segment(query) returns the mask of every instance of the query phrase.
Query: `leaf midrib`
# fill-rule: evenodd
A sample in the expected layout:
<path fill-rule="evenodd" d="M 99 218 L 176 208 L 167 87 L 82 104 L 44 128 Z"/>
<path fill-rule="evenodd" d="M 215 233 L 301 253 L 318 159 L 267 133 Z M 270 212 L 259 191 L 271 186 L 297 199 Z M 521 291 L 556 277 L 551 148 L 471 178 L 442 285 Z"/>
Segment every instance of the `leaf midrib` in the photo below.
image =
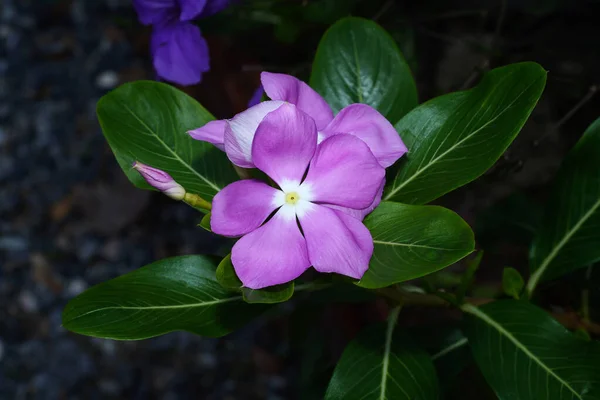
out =
<path fill-rule="evenodd" d="M 196 308 L 209 306 L 241 300 L 243 296 L 235 296 L 224 299 L 195 303 L 189 303 L 173 305 L 153 306 L 110 306 L 96 309 L 79 315 L 74 318 L 64 322 L 64 324 L 70 323 L 74 321 L 95 313 L 108 310 L 143 310 L 147 311 L 151 310 L 170 309 Z"/>
<path fill-rule="evenodd" d="M 572 228 L 566 234 L 546 257 L 540 265 L 540 266 L 531 276 L 527 285 L 527 292 L 530 296 L 535 289 L 539 281 L 551 263 L 561 250 L 585 223 L 596 211 L 600 205 L 600 198 L 594 204 Z"/>
<path fill-rule="evenodd" d="M 481 310 L 481 309 L 470 304 L 464 304 L 461 308 L 463 311 L 469 313 L 482 320 L 495 329 L 509 340 L 520 350 L 527 356 L 539 365 L 544 370 L 553 377 L 560 383 L 571 391 L 578 399 L 583 400 L 583 398 L 580 394 L 558 375 L 551 368 L 547 366 L 523 344 L 501 325 Z"/>
<path fill-rule="evenodd" d="M 415 247 L 435 250 L 448 251 L 461 251 L 465 249 L 459 248 L 444 248 L 432 246 L 424 245 L 411 244 L 395 242 L 391 242 L 379 240 L 373 240 L 374 245 L 375 244 L 379 244 L 392 246 L 409 247 Z"/>
<path fill-rule="evenodd" d="M 185 161 L 163 141 L 161 137 L 138 116 L 127 104 L 121 103 L 124 108 L 144 127 L 145 127 L 150 134 L 177 160 L 194 174 L 217 192 L 222 189 L 202 175 L 188 163 Z"/>
<path fill-rule="evenodd" d="M 382 375 L 380 385 L 380 393 L 379 400 L 387 400 L 386 392 L 387 386 L 387 381 L 389 366 L 389 358 L 391 351 L 391 344 L 393 336 L 394 329 L 399 315 L 400 307 L 397 307 L 391 311 L 388 320 L 388 324 L 386 332 L 385 344 L 384 351 L 384 356 L 382 366 Z"/>
<path fill-rule="evenodd" d="M 390 191 L 383 200 L 386 201 L 392 198 L 395 194 L 409 183 L 420 175 L 430 167 L 435 164 L 449 153 L 453 151 L 465 142 L 498 119 L 520 99 L 522 95 L 528 91 L 536 81 L 527 86 L 512 102 L 493 118 L 477 129 L 457 142 L 444 152 L 435 158 L 421 169 L 416 172 L 399 186 L 393 188 L 391 192 Z"/>

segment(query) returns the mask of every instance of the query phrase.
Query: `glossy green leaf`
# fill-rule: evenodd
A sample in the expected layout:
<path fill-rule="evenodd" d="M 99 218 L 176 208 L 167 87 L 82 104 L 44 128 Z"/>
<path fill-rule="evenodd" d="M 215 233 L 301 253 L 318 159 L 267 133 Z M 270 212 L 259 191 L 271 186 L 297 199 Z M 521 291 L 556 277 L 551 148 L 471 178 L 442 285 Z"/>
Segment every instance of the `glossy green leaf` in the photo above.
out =
<path fill-rule="evenodd" d="M 600 119 L 597 119 L 586 131 L 583 136 L 569 153 L 561 166 L 554 184 L 554 188 L 546 207 L 542 223 L 533 242 L 530 260 L 532 275 L 527 286 L 528 293 L 532 293 L 539 281 L 545 279 L 552 279 L 574 270 L 600 261 Z"/>
<path fill-rule="evenodd" d="M 543 310 L 529 303 L 515 300 L 504 300 L 487 304 L 478 308 L 469 304 L 463 305 L 463 310 L 468 313 L 466 332 L 474 357 L 483 374 L 500 399 L 537 400 L 541 399 L 564 400 L 595 400 L 600 398 L 600 343 L 583 341 L 567 330 Z"/>
<path fill-rule="evenodd" d="M 369 288 L 379 288 L 423 276 L 441 269 L 463 258 L 474 250 L 474 241 L 473 232 L 465 221 L 452 211 L 438 206 L 417 206 L 383 201 L 363 222 L 371 232 L 374 242 L 374 251 L 369 268 L 357 285 Z"/>
<path fill-rule="evenodd" d="M 516 299 L 520 299 L 519 298 L 524 286 L 524 281 L 520 273 L 515 269 L 510 267 L 506 267 L 503 271 L 502 280 L 502 285 L 504 293 Z"/>
<path fill-rule="evenodd" d="M 220 262 L 216 272 L 216 279 L 224 288 L 241 292 L 244 300 L 249 303 L 255 303 L 270 304 L 277 303 L 289 300 L 292 296 L 294 292 L 294 282 L 290 282 L 283 284 L 257 290 L 244 287 L 241 281 L 238 277 L 231 261 L 231 253 Z"/>
<path fill-rule="evenodd" d="M 121 86 L 101 98 L 97 107 L 97 114 L 104 134 L 119 164 L 132 183 L 141 188 L 148 189 L 148 185 L 131 166 L 135 160 L 167 172 L 188 191 L 209 200 L 223 187 L 237 178 L 234 170 L 224 153 L 208 143 L 195 140 L 188 135 L 187 131 L 201 126 L 215 118 L 192 98 L 172 86 L 158 82 L 138 81 Z"/>
<path fill-rule="evenodd" d="M 361 332 L 346 348 L 334 371 L 333 375 L 326 393 L 325 400 L 363 400 L 378 399 L 410 400 L 419 399 L 426 400 L 439 398 L 438 382 L 434 366 L 428 354 L 413 343 L 407 335 L 397 330 L 396 324 L 399 310 L 395 309 L 391 313 L 386 324 L 380 324 L 372 326 Z"/>
<path fill-rule="evenodd" d="M 399 121 L 395 126 L 409 150 L 400 164 L 399 172 L 385 192 L 384 199 L 413 204 L 427 203 L 477 178 L 493 165 L 512 142 L 531 113 L 543 91 L 547 74 L 539 64 L 526 62 L 495 69 L 486 74 L 478 86 L 468 91 L 451 93 L 431 100 L 416 108 Z"/>
<path fill-rule="evenodd" d="M 217 337 L 222 336 L 241 326 L 264 310 L 262 306 L 246 304 L 240 294 L 233 294 L 220 286 L 215 277 L 215 265 L 209 258 L 202 256 L 181 256 L 158 261 L 122 276 L 100 284 L 89 289 L 68 303 L 63 313 L 63 326 L 70 331 L 90 336 L 124 340 L 144 339 L 175 331 L 188 331 L 202 336 Z"/>
<path fill-rule="evenodd" d="M 353 103 L 363 103 L 372 106 L 394 123 L 418 104 L 416 88 L 410 69 L 392 37 L 375 22 L 361 18 L 349 17 L 340 20 L 327 30 L 319 44 L 314 62 L 310 83 L 313 88 L 322 95 L 335 112 Z"/>

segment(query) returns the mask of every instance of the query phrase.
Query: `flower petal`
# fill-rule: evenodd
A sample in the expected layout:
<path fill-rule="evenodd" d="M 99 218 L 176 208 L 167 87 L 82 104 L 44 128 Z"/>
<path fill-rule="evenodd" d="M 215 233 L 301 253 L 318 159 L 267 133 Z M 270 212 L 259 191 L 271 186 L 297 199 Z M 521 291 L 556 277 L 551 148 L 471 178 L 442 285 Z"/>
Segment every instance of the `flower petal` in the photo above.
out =
<path fill-rule="evenodd" d="M 298 216 L 307 244 L 309 258 L 312 265 L 318 272 L 333 272 L 348 276 L 359 280 L 367 270 L 373 251 L 373 239 L 368 229 L 358 220 L 340 211 L 314 204 L 312 208 L 302 215 Z"/>
<path fill-rule="evenodd" d="M 363 104 L 353 104 L 346 107 L 339 112 L 334 119 L 321 133 L 323 138 L 329 137 L 335 134 L 344 133 L 353 135 L 364 141 L 369 147 L 381 165 L 386 168 L 395 163 L 407 150 L 398 133 L 389 121 L 375 109 L 370 106 Z"/>
<path fill-rule="evenodd" d="M 306 242 L 300 231 L 295 218 L 289 218 L 280 210 L 264 225 L 240 239 L 233 247 L 231 258 L 235 271 L 245 287 L 257 289 L 284 283 L 294 280 L 310 267 L 307 250 Z"/>
<path fill-rule="evenodd" d="M 153 25 L 165 23 L 167 21 L 176 17 L 178 9 L 177 0 L 133 0 L 133 5 L 138 15 L 138 18 L 141 23 L 145 25 Z"/>
<path fill-rule="evenodd" d="M 158 75 L 165 80 L 183 85 L 195 84 L 201 81 L 202 73 L 209 71 L 209 58 L 208 47 L 198 27 L 188 22 L 177 22 L 155 28 L 152 34 L 151 43 L 151 49 L 154 66 Z"/>
<path fill-rule="evenodd" d="M 224 236 L 234 237 L 246 234 L 258 228 L 276 208 L 282 205 L 280 191 L 271 187 L 260 181 L 254 179 L 237 181 L 227 186 L 216 194 L 213 200 L 211 214 L 211 231 Z"/>
<path fill-rule="evenodd" d="M 374 200 L 370 206 L 364 209 L 359 210 L 330 204 L 324 205 L 330 208 L 341 211 L 346 214 L 351 216 L 361 221 L 379 205 L 381 201 L 384 188 L 385 184 L 385 178 L 381 184 L 376 196 Z"/>
<path fill-rule="evenodd" d="M 381 167 L 365 143 L 361 140 L 353 136 L 345 134 L 339 134 L 326 139 L 319 145 L 311 162 L 307 176 L 301 187 L 307 188 L 312 194 L 312 201 L 337 205 L 357 209 L 363 209 L 369 207 L 373 202 L 385 176 L 385 169 Z"/>
<path fill-rule="evenodd" d="M 305 83 L 290 75 L 265 72 L 261 72 L 261 81 L 267 95 L 273 100 L 281 100 L 289 102 L 295 105 L 314 119 L 318 130 L 324 129 L 333 118 L 333 112 L 327 103 L 318 93 Z"/>
<path fill-rule="evenodd" d="M 285 103 L 276 110 L 268 114 L 258 127 L 252 147 L 252 158 L 255 165 L 281 186 L 291 183 L 299 184 L 314 153 L 317 146 L 317 130 L 313 119 L 290 103 Z"/>
<path fill-rule="evenodd" d="M 231 119 L 227 121 L 227 126 L 225 131 L 224 142 L 225 150 L 230 160 L 239 167 L 246 168 L 254 168 L 251 151 L 255 133 L 259 125 L 267 114 L 281 106 L 285 102 L 281 101 L 264 101 L 238 114 Z"/>
<path fill-rule="evenodd" d="M 187 132 L 192 138 L 197 140 L 204 141 L 208 142 L 214 145 L 221 150 L 224 151 L 224 137 L 227 124 L 226 120 L 215 120 L 209 122 L 201 127 Z"/>
<path fill-rule="evenodd" d="M 201 14 L 207 3 L 207 0 L 179 0 L 180 8 L 181 12 L 179 17 L 180 21 L 189 21 L 195 18 Z"/>

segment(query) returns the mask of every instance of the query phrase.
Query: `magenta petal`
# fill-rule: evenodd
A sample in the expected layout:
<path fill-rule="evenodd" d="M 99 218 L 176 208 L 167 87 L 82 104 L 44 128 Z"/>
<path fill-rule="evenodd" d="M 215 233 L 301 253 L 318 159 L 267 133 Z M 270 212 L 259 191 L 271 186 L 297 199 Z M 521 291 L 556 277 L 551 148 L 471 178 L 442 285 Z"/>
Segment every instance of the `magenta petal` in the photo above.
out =
<path fill-rule="evenodd" d="M 257 289 L 284 283 L 294 280 L 310 267 L 307 251 L 306 242 L 299 229 L 295 218 L 288 218 L 282 211 L 278 211 L 271 220 L 259 228 L 243 237 L 233 246 L 231 258 L 235 271 L 245 287 Z"/>
<path fill-rule="evenodd" d="M 365 143 L 361 140 L 353 136 L 345 134 L 339 134 L 331 137 L 323 141 L 318 147 L 310 164 L 307 176 L 302 186 L 307 188 L 312 194 L 311 201 L 332 204 L 357 209 L 363 209 L 369 207 L 373 202 L 385 176 L 385 170 L 377 161 Z"/>
<path fill-rule="evenodd" d="M 177 22 L 155 27 L 151 39 L 151 50 L 153 58 L 153 63 L 158 76 L 168 81 L 184 85 L 196 84 L 201 81 L 202 73 L 209 71 L 209 58 L 208 47 L 198 27 L 189 22 Z"/>
<path fill-rule="evenodd" d="M 224 139 L 225 131 L 227 126 L 227 122 L 223 120 L 215 120 L 209 122 L 201 127 L 187 132 L 192 138 L 197 140 L 204 141 L 208 142 L 214 145 L 221 150 L 224 151 Z"/>
<path fill-rule="evenodd" d="M 281 100 L 289 102 L 295 105 L 314 119 L 318 130 L 322 130 L 333 118 L 333 113 L 330 107 L 322 97 L 305 83 L 290 75 L 265 72 L 261 72 L 261 81 L 267 95 L 273 100 Z"/>
<path fill-rule="evenodd" d="M 290 103 L 285 103 L 280 107 L 267 115 L 258 127 L 252 147 L 252 158 L 255 165 L 282 187 L 288 182 L 299 184 L 314 153 L 317 146 L 317 130 L 313 119 Z"/>
<path fill-rule="evenodd" d="M 325 205 L 330 208 L 344 212 L 344 213 L 353 217 L 361 221 L 379 205 L 381 201 L 384 188 L 385 184 L 385 178 L 381 184 L 376 196 L 374 200 L 370 206 L 366 208 L 360 210 L 339 206 L 329 204 Z"/>
<path fill-rule="evenodd" d="M 211 230 L 216 233 L 225 236 L 234 237 L 246 234 L 258 228 L 276 208 L 282 205 L 277 203 L 277 194 L 281 192 L 258 180 L 242 180 L 233 183 L 227 186 L 216 194 L 213 200 L 211 214 Z"/>
<path fill-rule="evenodd" d="M 195 18 L 200 15 L 206 6 L 207 0 L 178 0 L 180 5 L 181 12 L 179 17 L 180 21 L 189 21 Z"/>
<path fill-rule="evenodd" d="M 324 138 L 341 133 L 351 134 L 363 140 L 369 147 L 381 165 L 386 168 L 395 163 L 407 150 L 398 133 L 389 121 L 382 115 L 372 107 L 364 104 L 353 104 L 346 107 L 339 112 L 331 123 L 321 132 Z"/>
<path fill-rule="evenodd" d="M 315 269 L 320 272 L 332 272 L 348 276 L 359 280 L 367 270 L 373 251 L 373 239 L 368 229 L 358 220 L 342 212 L 319 205 L 314 205 L 306 213 L 297 215 L 306 239 L 310 262 Z"/>
<path fill-rule="evenodd" d="M 236 165 L 243 168 L 255 168 L 254 163 L 252 161 L 252 145 L 257 128 L 267 114 L 281 106 L 283 101 L 264 101 L 238 114 L 231 119 L 227 121 L 227 126 L 225 132 L 225 150 L 230 160 Z"/>

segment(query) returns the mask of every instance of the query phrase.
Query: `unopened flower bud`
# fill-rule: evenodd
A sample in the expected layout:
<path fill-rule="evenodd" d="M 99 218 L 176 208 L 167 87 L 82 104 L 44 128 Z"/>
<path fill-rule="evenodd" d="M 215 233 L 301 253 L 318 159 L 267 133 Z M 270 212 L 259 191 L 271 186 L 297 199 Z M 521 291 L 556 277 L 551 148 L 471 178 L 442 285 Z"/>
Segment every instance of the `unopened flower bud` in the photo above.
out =
<path fill-rule="evenodd" d="M 186 190 L 179 184 L 167 173 L 163 171 L 135 161 L 133 166 L 151 186 L 175 200 L 183 200 L 186 194 Z"/>

